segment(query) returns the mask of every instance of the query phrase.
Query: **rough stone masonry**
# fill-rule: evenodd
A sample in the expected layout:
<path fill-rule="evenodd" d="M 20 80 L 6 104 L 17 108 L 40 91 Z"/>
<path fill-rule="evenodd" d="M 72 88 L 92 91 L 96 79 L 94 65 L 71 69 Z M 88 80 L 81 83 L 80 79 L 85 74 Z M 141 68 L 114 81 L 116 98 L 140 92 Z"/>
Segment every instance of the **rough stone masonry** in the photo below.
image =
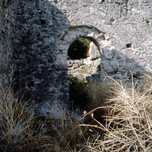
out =
<path fill-rule="evenodd" d="M 13 84 L 14 90 L 17 91 L 24 90 L 29 98 L 30 98 L 40 107 L 40 111 L 45 112 L 48 108 L 50 112 L 58 102 L 66 103 L 69 101 L 68 72 L 68 68 L 70 64 L 75 65 L 75 62 L 82 63 L 78 68 L 83 68 L 86 63 L 88 67 L 95 63 L 94 68 L 89 77 L 94 74 L 96 67 L 100 65 L 100 72 L 99 79 L 102 80 L 107 74 L 116 79 L 121 79 L 129 83 L 130 81 L 130 71 L 132 71 L 135 80 L 141 81 L 144 73 L 152 72 L 152 0 L 67 0 L 0 0 L 0 86 L 4 87 Z M 80 37 L 89 38 L 92 42 L 89 52 L 90 55 L 83 61 L 67 61 L 68 49 L 72 42 Z"/>

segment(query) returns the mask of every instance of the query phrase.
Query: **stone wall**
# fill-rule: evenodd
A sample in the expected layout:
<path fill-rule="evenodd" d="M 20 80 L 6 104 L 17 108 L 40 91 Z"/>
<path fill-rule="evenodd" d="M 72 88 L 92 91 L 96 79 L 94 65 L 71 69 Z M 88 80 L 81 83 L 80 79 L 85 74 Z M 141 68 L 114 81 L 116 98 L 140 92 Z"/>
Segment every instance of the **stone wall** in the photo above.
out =
<path fill-rule="evenodd" d="M 13 10 L 14 6 L 12 2 L 8 0 L 1 0 L 0 3 L 0 87 L 6 87 L 10 86 L 12 81 L 14 69 L 13 60 L 12 55 L 13 57 L 13 42 L 14 36 L 13 32 L 14 24 L 14 15 Z"/>
<path fill-rule="evenodd" d="M 96 28 L 104 33 L 105 40 L 100 46 L 100 50 L 102 54 L 101 59 L 101 72 L 100 79 L 104 79 L 105 75 L 109 75 L 117 79 L 122 79 L 127 82 L 131 81 L 130 78 L 130 71 L 133 73 L 135 81 L 138 79 L 141 80 L 143 74 L 148 72 L 152 72 L 152 55 L 151 46 L 152 24 L 152 1 L 144 0 L 104 0 L 106 1 L 98 0 L 88 0 L 82 1 L 78 0 L 78 1 L 73 0 L 71 1 L 62 0 L 55 4 L 59 9 L 63 11 L 65 15 L 73 26 L 79 26 L 85 25 Z M 73 40 L 71 37 L 71 43 Z"/>
<path fill-rule="evenodd" d="M 2 83 L 7 84 L 12 80 L 12 75 L 14 72 L 13 82 L 15 90 L 26 92 L 26 97 L 33 99 L 41 109 L 42 112 L 46 110 L 50 105 L 51 110 L 52 108 L 53 103 L 68 102 L 69 98 L 68 91 L 68 78 L 67 57 L 68 49 L 72 42 L 79 37 L 87 37 L 96 45 L 95 50 L 92 44 L 91 51 L 94 55 L 94 51 L 98 51 L 100 55 L 100 79 L 104 79 L 106 73 L 116 79 L 122 79 L 128 82 L 130 81 L 130 70 L 134 75 L 135 79 L 142 79 L 142 75 L 147 72 L 152 72 L 152 1 L 146 0 L 69 0 L 5 0 L 1 0 L 0 4 L 0 84 L 2 87 Z"/>
<path fill-rule="evenodd" d="M 16 1 L 17 5 L 15 12 L 16 16 L 15 21 L 16 21 L 15 28 L 14 53 L 15 62 L 16 66 L 16 70 L 14 75 L 15 79 L 15 90 L 22 90 L 26 92 L 26 97 L 34 100 L 37 104 L 42 110 L 46 111 L 43 105 L 44 104 L 48 105 L 52 107 L 53 103 L 68 102 L 69 98 L 68 91 L 68 81 L 67 68 L 65 64 L 55 63 L 56 59 L 56 44 L 61 36 L 64 32 L 70 25 L 68 19 L 62 14 L 60 10 L 53 5 L 47 0 L 34 0 L 30 1 Z"/>

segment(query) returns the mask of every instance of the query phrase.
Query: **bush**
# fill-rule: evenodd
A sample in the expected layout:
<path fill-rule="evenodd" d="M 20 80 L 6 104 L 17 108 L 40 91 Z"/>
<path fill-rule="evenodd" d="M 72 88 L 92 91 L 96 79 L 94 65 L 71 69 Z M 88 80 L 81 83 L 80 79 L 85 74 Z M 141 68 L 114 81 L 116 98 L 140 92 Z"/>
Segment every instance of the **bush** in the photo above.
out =
<path fill-rule="evenodd" d="M 11 91 L 11 90 L 4 91 L 2 88 L 0 91 L 0 151 L 11 152 L 25 152 L 23 151 L 31 152 L 45 148 L 45 143 L 47 143 L 50 139 L 49 137 L 41 133 L 42 129 L 43 129 L 42 124 L 39 124 L 38 121 L 37 117 L 35 116 L 34 109 L 29 108 L 27 109 L 26 103 L 24 104 L 16 99 Z"/>
<path fill-rule="evenodd" d="M 83 109 L 84 109 L 87 104 L 89 103 L 90 99 L 87 92 L 88 83 L 81 79 L 75 78 L 77 77 L 69 76 L 69 89 L 70 101 L 71 99 L 74 103 L 74 106 L 77 106 Z"/>
<path fill-rule="evenodd" d="M 147 77 L 148 83 L 144 86 L 141 88 L 136 88 L 136 90 L 134 85 L 133 84 L 130 88 L 119 81 L 120 82 L 114 81 L 112 90 L 113 96 L 112 98 L 108 99 L 107 104 L 107 106 L 102 107 L 98 107 L 85 115 L 89 114 L 88 115 L 92 113 L 98 109 L 106 109 L 107 112 L 105 116 L 104 116 L 106 121 L 105 125 L 98 123 L 99 128 L 100 126 L 104 131 L 104 135 L 101 140 L 98 138 L 95 143 L 92 143 L 90 150 L 95 152 L 98 151 L 112 152 L 114 151 L 119 152 L 117 151 L 124 152 L 122 151 L 137 152 L 145 152 L 149 151 L 148 152 L 152 151 L 152 116 L 152 81 L 151 77 Z"/>

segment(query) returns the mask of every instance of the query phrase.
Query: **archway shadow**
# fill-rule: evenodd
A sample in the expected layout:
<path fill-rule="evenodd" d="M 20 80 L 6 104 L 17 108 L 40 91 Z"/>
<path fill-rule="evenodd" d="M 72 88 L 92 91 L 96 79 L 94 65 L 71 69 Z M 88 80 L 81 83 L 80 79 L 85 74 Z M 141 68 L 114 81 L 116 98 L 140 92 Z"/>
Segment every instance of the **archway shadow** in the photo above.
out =
<path fill-rule="evenodd" d="M 100 74 L 93 74 L 88 77 L 86 77 L 86 80 L 89 82 L 93 82 L 106 81 L 104 80 L 108 81 L 110 80 L 105 78 L 108 76 L 109 76 L 113 79 L 117 80 L 121 80 L 131 86 L 133 81 L 136 86 L 137 87 L 142 85 L 144 78 L 144 74 L 150 74 L 151 76 L 151 73 L 137 63 L 136 60 L 121 53 L 121 52 L 114 49 L 111 49 L 107 47 L 103 47 L 105 48 L 102 48 L 102 53 L 100 67 Z M 131 52 L 131 49 L 130 50 Z"/>
<path fill-rule="evenodd" d="M 66 65 L 60 64 L 57 65 L 55 62 L 56 61 L 57 51 L 56 44 L 68 27 L 70 27 L 70 23 L 63 13 L 57 8 L 48 1 L 25 1 L 27 2 L 16 1 L 17 8 L 15 11 L 15 23 L 16 25 L 14 31 L 15 31 L 14 48 L 14 59 L 16 68 L 14 74 L 14 88 L 15 92 L 25 92 L 24 98 L 31 99 L 36 103 L 40 104 L 42 103 L 46 103 L 50 104 L 54 102 L 59 102 L 61 101 L 68 102 L 69 99 L 68 94 L 68 78 L 66 70 Z"/>

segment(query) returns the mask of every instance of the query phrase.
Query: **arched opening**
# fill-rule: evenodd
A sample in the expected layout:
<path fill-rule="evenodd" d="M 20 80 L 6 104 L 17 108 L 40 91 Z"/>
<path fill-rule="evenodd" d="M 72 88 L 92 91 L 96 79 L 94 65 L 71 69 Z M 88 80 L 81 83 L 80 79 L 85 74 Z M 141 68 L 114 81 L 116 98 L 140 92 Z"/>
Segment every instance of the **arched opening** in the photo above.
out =
<path fill-rule="evenodd" d="M 72 43 L 69 48 L 68 51 L 68 59 L 84 59 L 88 57 L 89 57 L 89 50 L 91 41 L 89 39 L 85 38 L 79 38 L 77 39 L 73 42 Z"/>
<path fill-rule="evenodd" d="M 67 58 L 68 74 L 73 76 L 74 77 L 84 80 L 86 80 L 86 77 L 96 73 L 99 72 L 98 68 L 100 65 L 100 54 L 96 45 L 91 39 L 92 38 L 85 37 L 81 37 L 73 41 L 69 47 L 67 55 L 68 56 Z"/>
<path fill-rule="evenodd" d="M 87 91 L 88 83 L 86 80 L 86 77 L 96 73 L 96 74 L 99 73 L 100 69 L 100 55 L 98 49 L 96 45 L 92 40 L 91 38 L 85 37 L 81 37 L 73 41 L 69 47 L 68 52 L 67 64 L 68 68 L 69 82 L 69 96 L 71 101 L 73 101 L 74 106 L 78 106 L 78 107 L 83 109 L 90 101 L 91 100 L 89 96 Z"/>
<path fill-rule="evenodd" d="M 86 77 L 90 76 L 93 74 L 99 73 L 100 69 L 101 56 L 100 47 L 104 43 L 105 37 L 104 38 L 104 33 L 97 29 L 97 28 L 89 26 L 72 26 L 66 31 L 60 40 L 58 44 L 56 63 L 56 64 L 60 64 L 65 65 L 67 66 L 69 81 L 69 92 L 70 100 L 72 100 L 75 106 L 83 107 L 89 99 L 88 99 L 85 87 L 87 87 L 87 84 Z"/>

